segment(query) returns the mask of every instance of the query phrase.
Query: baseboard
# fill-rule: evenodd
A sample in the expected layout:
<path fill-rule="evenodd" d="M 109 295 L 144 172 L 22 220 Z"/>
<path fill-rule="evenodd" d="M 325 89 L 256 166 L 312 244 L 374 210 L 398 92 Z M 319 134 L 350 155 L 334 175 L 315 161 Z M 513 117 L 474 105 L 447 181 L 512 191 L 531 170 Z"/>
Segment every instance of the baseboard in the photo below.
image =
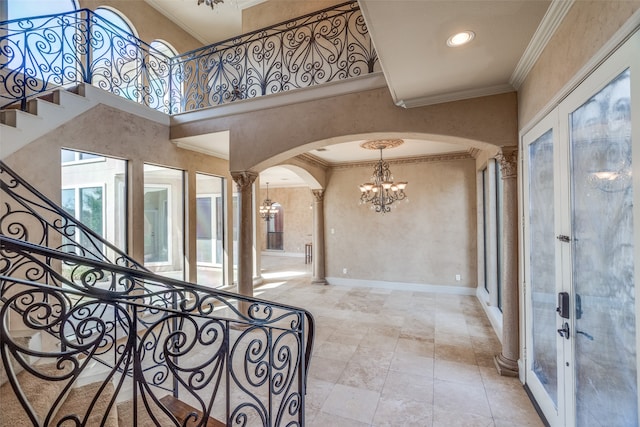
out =
<path fill-rule="evenodd" d="M 436 285 L 415 283 L 399 282 L 394 282 L 354 279 L 348 279 L 336 277 L 325 277 L 329 285 L 352 287 L 365 287 L 381 289 L 397 290 L 447 294 L 464 295 L 472 296 L 476 294 L 476 288 L 471 288 L 446 285 Z"/>

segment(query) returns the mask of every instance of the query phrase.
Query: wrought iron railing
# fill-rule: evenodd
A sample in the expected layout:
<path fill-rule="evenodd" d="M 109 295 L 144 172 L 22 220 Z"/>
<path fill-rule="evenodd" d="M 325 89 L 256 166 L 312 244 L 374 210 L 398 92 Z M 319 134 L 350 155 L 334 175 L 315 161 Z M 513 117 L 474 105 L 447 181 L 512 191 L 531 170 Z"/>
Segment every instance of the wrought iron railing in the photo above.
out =
<path fill-rule="evenodd" d="M 133 422 L 163 425 L 205 425 L 210 417 L 229 425 L 303 425 L 306 379 L 313 344 L 314 324 L 311 314 L 305 310 L 174 280 L 151 273 L 60 209 L 54 209 L 49 201 L 0 162 L 2 205 L 0 209 L 0 355 L 15 396 L 34 425 L 50 425 L 62 399 L 77 383 L 91 381 L 96 384 L 85 405 L 55 415 L 80 424 L 95 406 L 104 407 L 103 419 L 122 405 L 133 405 Z M 59 396 L 42 411 L 34 408 L 16 367 L 29 371 L 31 380 L 57 383 Z M 188 420 L 180 419 L 171 408 L 167 396 L 196 409 Z M 35 350 L 19 340 L 26 333 L 46 333 L 42 348 Z M 90 252 L 73 242 L 89 240 L 93 241 Z M 77 239 L 78 233 L 86 233 L 84 240 Z"/>
<path fill-rule="evenodd" d="M 377 70 L 377 57 L 357 2 L 348 2 L 292 20 L 208 46 L 171 58 L 88 9 L 61 14 L 0 22 L 0 108 L 19 101 L 25 110 L 28 99 L 61 86 L 88 83 L 163 112 L 173 114 L 363 75 Z"/>

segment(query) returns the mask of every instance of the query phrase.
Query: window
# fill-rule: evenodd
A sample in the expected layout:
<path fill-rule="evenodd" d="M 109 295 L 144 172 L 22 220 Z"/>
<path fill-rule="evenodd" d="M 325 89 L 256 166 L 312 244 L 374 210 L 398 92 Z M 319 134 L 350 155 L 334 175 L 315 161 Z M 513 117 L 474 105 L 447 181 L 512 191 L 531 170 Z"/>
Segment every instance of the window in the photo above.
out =
<path fill-rule="evenodd" d="M 197 281 L 199 285 L 217 287 L 224 285 L 225 254 L 224 249 L 224 227 L 225 223 L 224 200 L 224 189 L 226 185 L 224 178 L 197 173 L 196 178 L 196 221 Z"/>
<path fill-rule="evenodd" d="M 62 192 L 62 207 L 67 212 L 100 236 L 104 237 L 105 233 L 104 226 L 104 188 L 101 186 L 91 186 L 89 187 L 63 188 Z M 92 247 L 91 243 L 86 235 L 80 234 L 78 243 L 84 247 Z"/>
<path fill-rule="evenodd" d="M 500 168 L 495 160 L 490 160 L 486 167 L 482 170 L 479 177 L 481 186 L 480 195 L 482 221 L 480 238 L 482 239 L 482 259 L 483 283 L 490 305 L 496 307 L 500 310 L 502 306 L 501 295 L 502 231 L 502 182 Z"/>
<path fill-rule="evenodd" d="M 96 9 L 91 28 L 92 38 L 105 41 L 95 46 L 91 53 L 92 71 L 92 84 L 102 89 L 136 102 L 140 102 L 140 97 L 143 92 L 140 73 L 142 58 L 141 51 L 135 30 L 126 20 L 125 16 L 116 10 L 111 8 L 100 7 Z"/>
<path fill-rule="evenodd" d="M 77 26 L 75 20 L 76 1 L 70 0 L 0 0 L 0 20 L 16 21 L 3 26 L 7 31 L 2 35 L 1 48 L 3 52 L 3 63 L 0 71 L 0 75 L 6 89 L 11 88 L 11 99 L 17 95 L 27 96 L 77 81 L 78 77 L 77 61 L 71 57 L 76 54 L 70 51 L 66 41 L 74 39 Z M 53 15 L 58 15 L 67 13 L 65 20 Z"/>
<path fill-rule="evenodd" d="M 62 164 L 65 164 L 81 162 L 85 162 L 104 161 L 105 157 L 89 153 L 81 152 L 71 150 L 61 149 L 61 160 Z"/>
<path fill-rule="evenodd" d="M 183 171 L 164 167 L 144 164 L 144 263 L 154 272 L 176 279 L 184 280 L 184 184 Z"/>
<path fill-rule="evenodd" d="M 7 19 L 9 20 L 62 13 L 78 9 L 77 1 L 73 0 L 49 0 L 45 1 L 39 0 L 8 0 L 7 13 Z"/>
<path fill-rule="evenodd" d="M 277 203 L 272 204 L 277 210 L 275 216 L 267 221 L 267 244 L 266 248 L 270 250 L 284 250 L 283 237 L 283 210 L 281 205 Z"/>
<path fill-rule="evenodd" d="M 171 97 L 181 95 L 181 84 L 175 80 L 172 83 L 170 72 L 169 59 L 177 55 L 177 51 L 166 42 L 159 40 L 155 40 L 150 45 L 150 49 L 147 55 L 145 70 L 147 74 L 149 89 L 149 93 L 145 102 L 149 107 L 165 112 L 170 112 L 170 103 Z"/>
<path fill-rule="evenodd" d="M 126 253 L 127 233 L 127 213 L 126 161 L 95 154 L 66 149 L 61 149 L 61 192 L 63 209 L 99 235 Z M 88 236 L 78 238 L 78 242 L 86 247 Z"/>

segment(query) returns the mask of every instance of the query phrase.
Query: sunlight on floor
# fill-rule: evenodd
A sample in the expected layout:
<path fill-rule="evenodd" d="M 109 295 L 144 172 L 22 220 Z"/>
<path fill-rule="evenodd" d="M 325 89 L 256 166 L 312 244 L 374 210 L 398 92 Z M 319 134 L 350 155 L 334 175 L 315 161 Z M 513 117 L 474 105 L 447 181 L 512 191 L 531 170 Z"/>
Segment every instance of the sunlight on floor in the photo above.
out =
<path fill-rule="evenodd" d="M 262 275 L 264 279 L 279 279 L 284 278 L 297 277 L 302 276 L 306 274 L 304 271 L 278 271 L 280 272 L 264 273 Z"/>

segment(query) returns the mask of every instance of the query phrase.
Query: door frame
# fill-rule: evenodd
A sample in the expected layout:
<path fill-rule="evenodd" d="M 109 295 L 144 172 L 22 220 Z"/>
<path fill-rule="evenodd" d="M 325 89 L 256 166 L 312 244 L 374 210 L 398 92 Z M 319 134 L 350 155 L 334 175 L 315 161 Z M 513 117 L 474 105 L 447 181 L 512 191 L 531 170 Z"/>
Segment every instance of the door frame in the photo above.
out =
<path fill-rule="evenodd" d="M 633 104 L 631 110 L 632 165 L 640 171 L 640 54 L 640 32 L 637 27 L 632 31 L 627 28 L 628 36 L 623 38 L 624 43 L 604 55 L 602 63 L 595 63 L 590 72 L 581 71 L 586 76 L 578 81 L 576 76 L 572 81 L 580 82 L 566 91 L 567 95 L 559 100 L 556 106 L 534 124 L 523 129 L 520 134 L 521 171 L 521 196 L 522 222 L 520 246 L 521 262 L 520 278 L 523 290 L 521 302 L 524 312 L 522 316 L 524 343 L 521 379 L 531 392 L 536 403 L 551 426 L 574 426 L 576 422 L 575 346 L 573 338 L 568 339 L 560 338 L 562 344 L 559 351 L 558 378 L 558 412 L 541 399 L 541 386 L 530 371 L 531 356 L 533 349 L 531 301 L 528 279 L 530 273 L 529 250 L 528 186 L 529 182 L 528 170 L 525 169 L 528 145 L 550 129 L 554 129 L 554 169 L 555 235 L 571 236 L 572 230 L 571 196 L 570 192 L 571 166 L 569 128 L 570 114 L 603 88 L 627 68 L 631 69 L 631 98 Z M 555 245 L 556 271 L 556 289 L 574 294 L 572 275 L 572 244 L 560 244 L 556 239 Z M 640 226 L 634 226 L 634 272 L 636 311 L 636 388 L 640 391 L 640 316 L 637 308 L 640 303 L 640 287 L 638 283 L 640 260 Z M 636 190 L 633 194 L 633 215 L 638 225 L 640 217 L 640 173 L 633 173 L 633 185 Z M 567 320 L 571 332 L 575 330 L 574 316 Z M 640 400 L 637 394 L 636 399 L 640 409 Z M 562 361 L 559 354 L 564 353 Z M 557 324 L 560 316 L 556 316 Z"/>

